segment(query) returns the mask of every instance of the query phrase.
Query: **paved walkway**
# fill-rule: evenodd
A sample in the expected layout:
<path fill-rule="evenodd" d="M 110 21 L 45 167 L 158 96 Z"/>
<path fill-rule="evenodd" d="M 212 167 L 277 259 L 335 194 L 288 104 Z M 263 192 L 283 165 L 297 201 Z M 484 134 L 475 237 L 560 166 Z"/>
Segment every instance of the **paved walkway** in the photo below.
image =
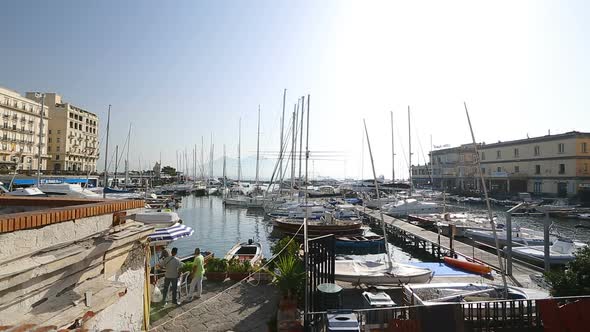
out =
<path fill-rule="evenodd" d="M 203 295 L 200 299 L 185 303 L 180 306 L 163 308 L 157 306 L 152 308 L 152 331 L 268 331 L 267 324 L 277 312 L 279 298 L 278 291 L 275 286 L 269 285 L 254 286 L 249 284 L 242 284 L 214 298 L 222 290 L 231 286 L 233 282 L 216 283 L 203 281 Z"/>

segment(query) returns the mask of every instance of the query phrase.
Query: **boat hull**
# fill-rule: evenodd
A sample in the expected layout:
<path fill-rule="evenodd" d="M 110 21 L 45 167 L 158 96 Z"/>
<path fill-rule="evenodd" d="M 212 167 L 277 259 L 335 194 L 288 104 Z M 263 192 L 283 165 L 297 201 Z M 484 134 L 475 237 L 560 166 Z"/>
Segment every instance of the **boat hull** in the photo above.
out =
<path fill-rule="evenodd" d="M 323 223 L 322 221 L 308 221 L 308 236 L 319 236 L 331 234 L 343 236 L 346 235 L 352 236 L 356 235 L 360 235 L 364 232 L 361 228 L 363 222 L 357 221 L 340 221 L 336 223 Z M 274 219 L 273 224 L 277 229 L 283 233 L 291 235 L 296 234 L 301 227 L 303 220 L 296 220 Z M 299 231 L 299 236 L 303 236 L 303 232 Z"/>
<path fill-rule="evenodd" d="M 376 262 L 368 261 L 364 262 L 348 260 L 335 261 L 335 279 L 342 281 L 354 283 L 362 283 L 374 285 L 394 285 L 412 283 L 428 283 L 432 278 L 432 271 L 429 269 L 421 268 L 406 264 L 397 263 L 393 263 L 392 268 L 389 268 L 386 262 Z"/>

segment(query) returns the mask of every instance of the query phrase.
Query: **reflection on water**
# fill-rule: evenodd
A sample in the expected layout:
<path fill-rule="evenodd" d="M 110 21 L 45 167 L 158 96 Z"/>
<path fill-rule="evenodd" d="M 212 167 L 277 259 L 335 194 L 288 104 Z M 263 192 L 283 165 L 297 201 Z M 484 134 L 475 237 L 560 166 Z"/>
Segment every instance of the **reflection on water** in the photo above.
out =
<path fill-rule="evenodd" d="M 212 251 L 216 257 L 223 257 L 237 242 L 245 242 L 249 239 L 262 243 L 264 257 L 270 257 L 270 248 L 274 240 L 269 237 L 272 230 L 272 225 L 268 220 L 264 220 L 264 215 L 262 211 L 252 211 L 244 209 L 224 208 L 221 198 L 216 196 L 204 197 L 187 196 L 182 199 L 181 206 L 177 211 L 184 223 L 193 228 L 195 232 L 191 237 L 181 239 L 169 245 L 178 247 L 180 256 L 192 254 L 196 246 L 205 251 Z"/>
<path fill-rule="evenodd" d="M 573 219 L 559 218 L 550 217 L 550 220 L 552 227 L 550 231 L 552 235 L 556 235 L 568 238 L 587 243 L 590 243 L 590 229 L 580 228 L 576 228 L 575 226 L 581 223 L 586 223 L 590 225 L 589 221 Z M 519 226 L 525 228 L 532 229 L 539 232 L 539 235 L 542 236 L 544 221 L 544 217 L 512 217 L 513 227 Z M 509 209 L 509 207 L 493 207 L 493 213 L 498 217 L 498 223 L 505 223 L 506 217 L 505 211 Z M 487 212 L 481 206 L 466 205 L 468 211 Z"/>
<path fill-rule="evenodd" d="M 196 246 L 205 251 L 212 251 L 216 257 L 223 257 L 237 242 L 244 242 L 250 239 L 262 243 L 264 257 L 271 258 L 270 247 L 280 238 L 280 234 L 272 233 L 273 227 L 271 222 L 268 218 L 264 218 L 264 212 L 260 210 L 245 209 L 230 207 L 225 208 L 220 197 L 216 196 L 203 197 L 187 196 L 182 199 L 181 207 L 176 211 L 185 224 L 194 228 L 194 234 L 190 237 L 175 241 L 169 247 L 179 247 L 179 257 L 192 254 Z M 419 260 L 390 243 L 390 251 L 395 261 L 406 262 Z"/>

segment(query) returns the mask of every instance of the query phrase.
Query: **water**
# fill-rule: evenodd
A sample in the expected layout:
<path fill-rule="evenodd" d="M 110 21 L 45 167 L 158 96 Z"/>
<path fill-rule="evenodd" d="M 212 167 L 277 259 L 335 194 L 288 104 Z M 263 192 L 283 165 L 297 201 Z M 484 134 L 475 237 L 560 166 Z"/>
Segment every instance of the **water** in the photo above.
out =
<path fill-rule="evenodd" d="M 550 232 L 552 235 L 556 235 L 567 238 L 586 243 L 590 243 L 590 229 L 580 228 L 575 228 L 575 226 L 581 223 L 588 223 L 588 221 L 573 219 L 549 217 L 552 225 Z M 525 217 L 512 217 L 513 228 L 519 226 L 519 227 L 531 229 L 539 233 L 539 237 L 543 235 L 544 221 L 544 217 L 535 217 L 527 216 Z M 498 223 L 505 223 L 506 219 L 506 215 L 505 211 L 509 209 L 508 207 L 503 207 L 493 206 L 493 212 L 498 218 Z M 486 212 L 486 210 L 479 206 L 468 205 L 464 207 L 469 211 Z"/>
<path fill-rule="evenodd" d="M 195 247 L 199 247 L 202 251 L 212 251 L 216 257 L 223 257 L 237 242 L 244 242 L 250 239 L 261 243 L 264 257 L 271 258 L 271 253 L 270 249 L 274 243 L 280 239 L 280 234 L 272 233 L 273 227 L 270 219 L 264 217 L 263 211 L 238 208 L 224 207 L 221 197 L 215 196 L 196 197 L 191 195 L 183 197 L 181 205 L 177 212 L 185 224 L 193 228 L 195 232 L 192 236 L 175 241 L 168 247 L 178 247 L 180 256 L 185 256 L 193 253 Z M 415 262 L 420 260 L 390 243 L 390 251 L 394 260 L 400 262 Z"/>
<path fill-rule="evenodd" d="M 218 257 L 222 258 L 237 242 L 247 242 L 249 238 L 261 243 L 264 257 L 271 257 L 270 248 L 277 239 L 271 237 L 272 225 L 270 221 L 264 220 L 264 213 L 245 209 L 225 208 L 221 197 L 215 196 L 208 196 L 197 197 L 190 195 L 182 198 L 181 206 L 177 211 L 184 224 L 193 228 L 195 232 L 192 236 L 175 241 L 170 246 L 176 246 L 179 250 L 179 256 L 191 255 L 198 246 L 202 251 L 211 251 Z"/>

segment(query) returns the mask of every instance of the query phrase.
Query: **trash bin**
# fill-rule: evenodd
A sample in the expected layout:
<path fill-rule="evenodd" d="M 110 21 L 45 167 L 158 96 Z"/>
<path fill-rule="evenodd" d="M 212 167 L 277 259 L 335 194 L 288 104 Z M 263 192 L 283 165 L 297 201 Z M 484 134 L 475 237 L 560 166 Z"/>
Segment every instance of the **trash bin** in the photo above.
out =
<path fill-rule="evenodd" d="M 356 314 L 349 310 L 347 311 L 338 310 L 334 311 L 328 311 L 327 316 L 327 331 L 332 332 L 332 331 L 345 332 L 360 332 L 360 325 Z"/>
<path fill-rule="evenodd" d="M 331 309 L 339 309 L 341 306 L 341 296 L 342 288 L 336 284 L 330 283 L 324 283 L 317 286 L 318 294 L 318 301 L 319 307 L 321 311 L 325 311 Z"/>

